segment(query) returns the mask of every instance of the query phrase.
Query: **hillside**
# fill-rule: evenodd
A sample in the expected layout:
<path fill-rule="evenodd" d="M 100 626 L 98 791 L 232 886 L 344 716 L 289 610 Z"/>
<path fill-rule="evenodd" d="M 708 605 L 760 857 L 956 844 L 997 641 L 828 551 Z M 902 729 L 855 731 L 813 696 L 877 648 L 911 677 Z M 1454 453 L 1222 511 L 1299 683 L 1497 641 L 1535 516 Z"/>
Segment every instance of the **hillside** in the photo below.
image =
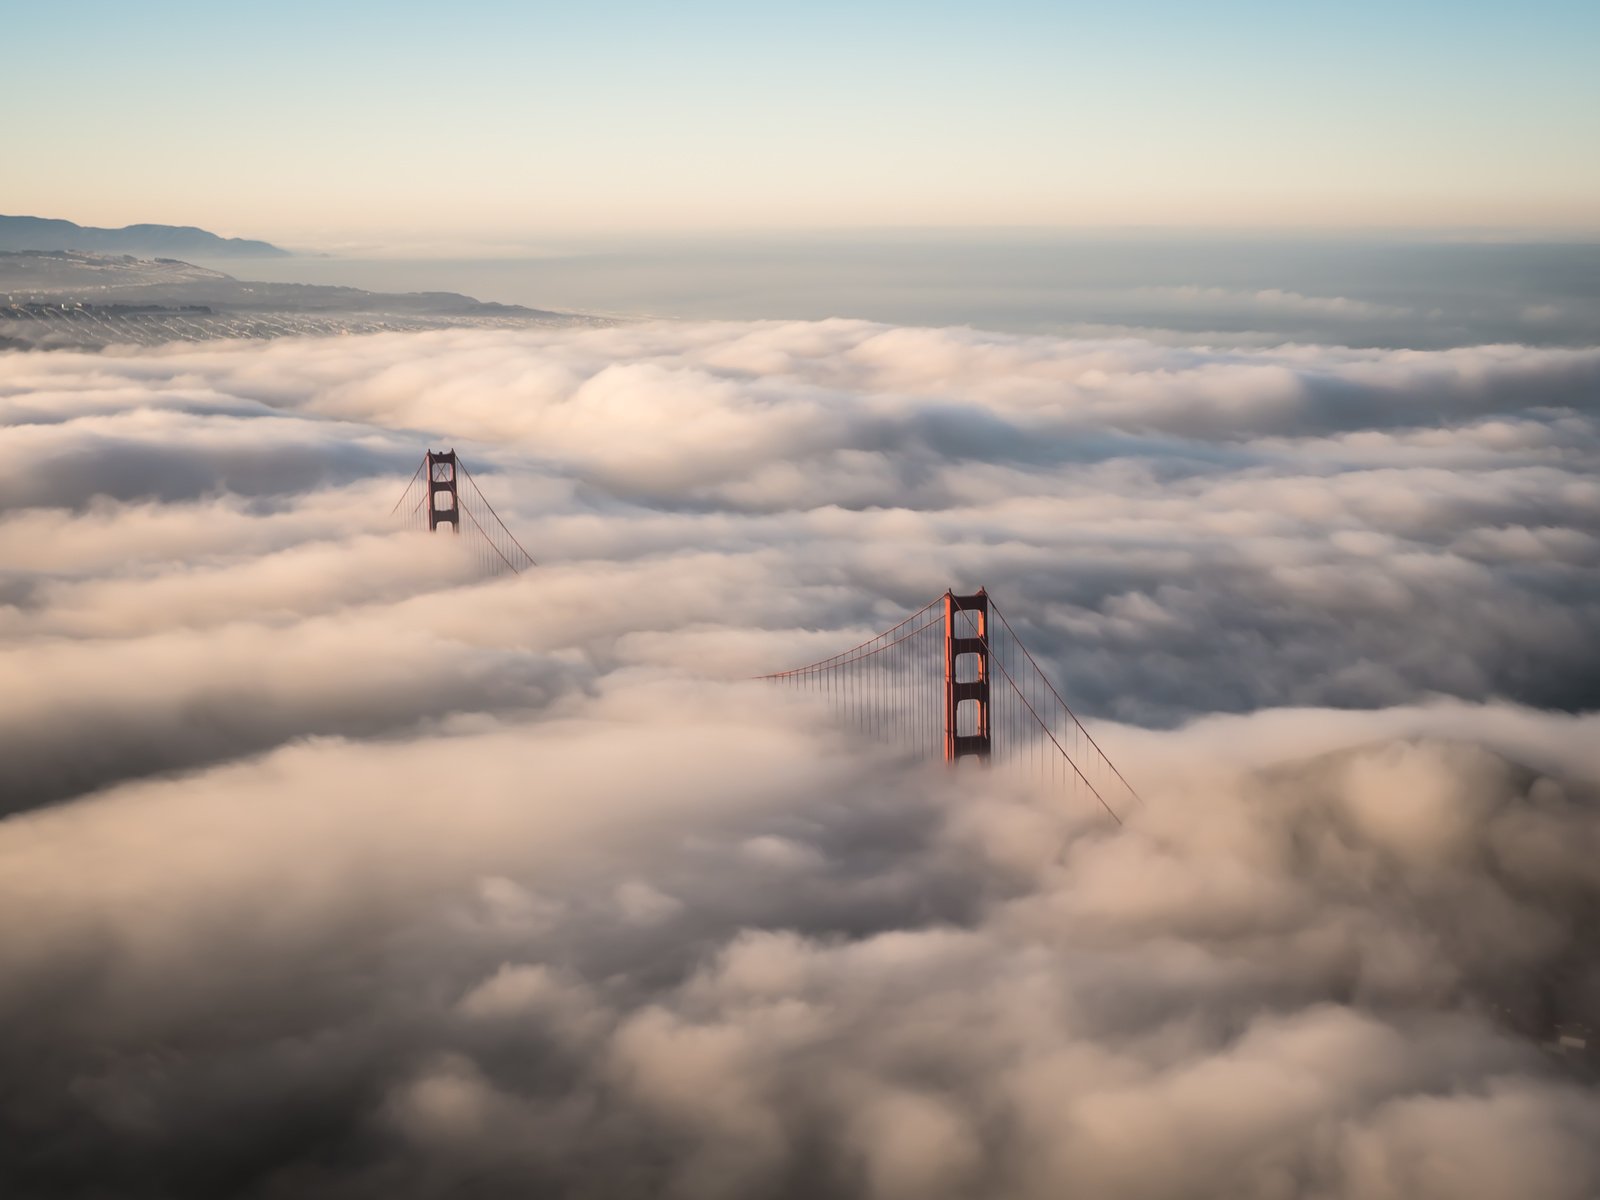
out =
<path fill-rule="evenodd" d="M 599 318 L 484 302 L 452 292 L 377 293 L 349 287 L 240 280 L 222 272 L 168 258 L 144 259 L 70 251 L 0 251 L 0 349 L 90 349 L 119 344 L 156 345 L 173 341 L 349 334 L 462 327 L 513 328 L 611 324 Z"/>
<path fill-rule="evenodd" d="M 0 215 L 0 251 L 46 250 L 70 250 L 149 257 L 261 258 L 289 256 L 289 252 L 264 241 L 222 237 L 197 227 L 137 224 L 115 229 L 84 227 L 67 220 Z"/>

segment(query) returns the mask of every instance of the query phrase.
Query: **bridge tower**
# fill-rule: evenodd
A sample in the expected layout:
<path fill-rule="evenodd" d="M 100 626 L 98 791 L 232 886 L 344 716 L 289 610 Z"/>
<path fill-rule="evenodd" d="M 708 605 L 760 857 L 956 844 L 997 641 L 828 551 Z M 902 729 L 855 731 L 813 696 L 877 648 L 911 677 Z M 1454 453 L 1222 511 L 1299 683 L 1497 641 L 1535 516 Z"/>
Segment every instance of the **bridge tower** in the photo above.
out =
<path fill-rule="evenodd" d="M 454 533 L 460 534 L 459 516 L 460 512 L 457 486 L 458 466 L 457 456 L 454 450 L 435 452 L 429 449 L 426 457 L 428 482 L 428 528 L 431 533 L 441 524 L 449 524 Z"/>
<path fill-rule="evenodd" d="M 986 592 L 981 588 L 974 595 L 960 596 L 947 592 L 944 598 L 945 620 L 944 755 L 946 762 L 953 764 L 968 756 L 987 762 L 991 755 L 989 632 L 989 606 Z M 966 722 L 969 732 L 961 733 L 960 710 L 965 701 L 973 706 L 972 719 Z M 960 622 L 962 629 L 958 630 L 959 614 L 967 614 Z"/>

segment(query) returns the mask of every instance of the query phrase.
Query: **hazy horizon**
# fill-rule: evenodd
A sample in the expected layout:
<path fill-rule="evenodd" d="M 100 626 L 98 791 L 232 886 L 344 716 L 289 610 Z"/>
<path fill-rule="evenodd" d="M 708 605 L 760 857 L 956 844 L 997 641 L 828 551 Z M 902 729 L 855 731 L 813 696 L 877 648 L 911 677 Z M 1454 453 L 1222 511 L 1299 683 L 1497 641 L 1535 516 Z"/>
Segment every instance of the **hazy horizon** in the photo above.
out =
<path fill-rule="evenodd" d="M 898 224 L 833 226 L 804 224 L 717 230 L 638 227 L 597 231 L 551 229 L 507 231 L 496 236 L 447 226 L 374 238 L 371 229 L 322 230 L 301 236 L 280 236 L 271 230 L 231 228 L 214 221 L 173 219 L 169 214 L 124 215 L 95 220 L 68 212 L 19 212 L 11 215 L 68 220 L 80 226 L 115 229 L 144 224 L 198 228 L 221 236 L 269 242 L 298 258 L 407 259 L 482 259 L 587 253 L 609 248 L 649 245 L 732 245 L 778 241 L 845 240 L 868 242 L 927 241 L 1008 242 L 1038 238 L 1089 243 L 1117 242 L 1214 241 L 1265 244 L 1318 241 L 1417 244 L 1586 245 L 1600 241 L 1600 216 L 1590 224 L 1543 228 L 1514 225 L 1371 225 L 1287 224 L 1275 227 L 1252 224 L 976 224 L 968 226 Z"/>
<path fill-rule="evenodd" d="M 1579 346 L 1600 340 L 1600 244 L 1340 238 L 1080 237 L 1015 230 L 1002 234 L 878 235 L 590 240 L 533 257 L 326 257 L 234 262 L 208 259 L 206 264 L 243 278 L 356 286 L 379 292 L 453 291 L 491 302 L 620 316 L 734 320 L 858 318 L 913 326 L 962 326 L 1019 333 L 1135 338 L 1264 346 L 1284 341 L 1423 348 L 1498 342 Z"/>

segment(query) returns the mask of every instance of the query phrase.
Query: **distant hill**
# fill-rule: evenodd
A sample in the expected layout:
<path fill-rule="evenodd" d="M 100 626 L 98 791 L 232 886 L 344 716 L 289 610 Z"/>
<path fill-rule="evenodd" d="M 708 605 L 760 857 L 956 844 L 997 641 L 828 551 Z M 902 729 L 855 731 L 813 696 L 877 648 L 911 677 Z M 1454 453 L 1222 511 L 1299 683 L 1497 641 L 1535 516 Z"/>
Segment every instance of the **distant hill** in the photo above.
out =
<path fill-rule="evenodd" d="M 198 228 L 139 223 L 118 229 L 84 227 L 66 220 L 0 215 L 0 251 L 51 250 L 71 250 L 153 257 L 252 258 L 289 256 L 289 252 L 264 241 L 222 237 Z"/>
<path fill-rule="evenodd" d="M 156 345 L 174 341 L 338 335 L 457 328 L 599 327 L 616 323 L 610 319 L 485 302 L 450 292 L 378 294 L 351 287 L 239 280 L 226 273 L 163 256 L 151 259 L 77 251 L 0 251 L 0 351 L 61 348 L 88 350 L 123 344 Z"/>

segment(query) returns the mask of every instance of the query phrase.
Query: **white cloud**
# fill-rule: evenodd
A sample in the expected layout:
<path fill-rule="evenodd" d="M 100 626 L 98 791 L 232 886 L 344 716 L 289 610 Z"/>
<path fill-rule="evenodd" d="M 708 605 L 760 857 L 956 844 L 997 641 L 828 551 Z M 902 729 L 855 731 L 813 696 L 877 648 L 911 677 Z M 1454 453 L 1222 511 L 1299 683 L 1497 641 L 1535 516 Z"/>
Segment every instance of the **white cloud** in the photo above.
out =
<path fill-rule="evenodd" d="M 102 354 L 0 354 L 1 653 L 0 1018 L 0 1185 L 19 1194 L 425 1196 L 446 1194 L 1008 1196 L 1492 1196 L 1586 1197 L 1600 1186 L 1600 1101 L 1534 1042 L 1551 1014 L 1595 1011 L 1600 961 L 1585 915 L 1600 897 L 1597 706 L 1596 352 L 1489 347 L 1429 354 L 1306 347 L 1226 352 L 827 322 L 419 334 Z M 961 777 L 843 737 L 822 711 L 744 679 L 850 645 L 951 585 L 988 585 L 1149 801 L 1121 830 L 1004 770 Z M 456 445 L 543 567 L 514 579 L 482 580 L 452 539 L 396 531 L 385 516 L 423 446 Z"/>

